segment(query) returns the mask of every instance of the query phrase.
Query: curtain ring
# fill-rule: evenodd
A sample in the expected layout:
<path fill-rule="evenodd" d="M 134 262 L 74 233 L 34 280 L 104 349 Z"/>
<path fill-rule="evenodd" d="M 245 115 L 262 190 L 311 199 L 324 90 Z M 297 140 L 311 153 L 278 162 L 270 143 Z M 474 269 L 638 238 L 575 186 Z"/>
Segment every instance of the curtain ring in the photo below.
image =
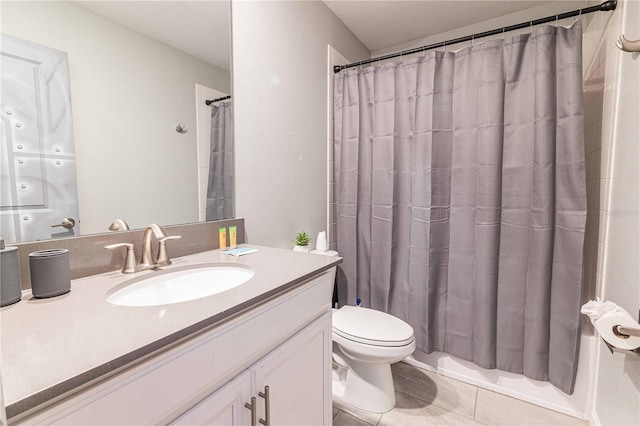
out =
<path fill-rule="evenodd" d="M 448 51 L 446 49 L 447 45 L 446 47 L 446 41 L 444 41 L 443 44 L 444 48 L 444 52 Z"/>
<path fill-rule="evenodd" d="M 504 41 L 505 29 L 505 27 L 503 27 L 502 30 L 502 41 Z"/>
<path fill-rule="evenodd" d="M 532 34 L 533 28 L 532 29 L 533 25 L 533 21 L 530 21 L 530 34 Z"/>
<path fill-rule="evenodd" d="M 556 15 L 555 26 L 557 30 L 558 27 L 558 15 Z"/>
<path fill-rule="evenodd" d="M 474 40 L 474 38 L 475 34 L 472 34 L 471 39 L 471 46 L 473 46 Z"/>
<path fill-rule="evenodd" d="M 579 14 L 577 18 L 574 15 L 574 21 L 573 21 L 574 23 L 579 19 L 581 18 L 582 9 L 579 9 Z"/>

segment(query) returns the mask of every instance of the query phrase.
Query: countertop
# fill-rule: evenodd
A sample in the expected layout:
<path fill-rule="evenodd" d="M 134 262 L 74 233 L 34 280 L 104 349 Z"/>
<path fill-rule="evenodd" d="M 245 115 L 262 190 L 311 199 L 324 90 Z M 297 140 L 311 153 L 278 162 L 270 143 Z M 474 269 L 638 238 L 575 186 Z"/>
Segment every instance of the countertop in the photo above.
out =
<path fill-rule="evenodd" d="M 260 248 L 259 252 L 238 257 L 222 254 L 219 249 L 173 259 L 173 265 L 160 268 L 164 270 L 207 263 L 233 263 L 247 265 L 256 272 L 250 280 L 236 288 L 214 295 L 190 301 L 160 306 L 138 307 L 127 307 L 112 305 L 106 301 L 106 296 L 129 280 L 157 273 L 156 271 L 146 271 L 134 274 L 122 274 L 120 270 L 73 280 L 70 293 L 49 299 L 35 299 L 27 291 L 20 302 L 0 309 L 1 331 L 2 388 L 8 418 L 14 417 L 145 356 L 198 331 L 222 321 L 302 282 L 311 277 L 340 263 L 340 258 L 244 244 L 240 246 Z"/>

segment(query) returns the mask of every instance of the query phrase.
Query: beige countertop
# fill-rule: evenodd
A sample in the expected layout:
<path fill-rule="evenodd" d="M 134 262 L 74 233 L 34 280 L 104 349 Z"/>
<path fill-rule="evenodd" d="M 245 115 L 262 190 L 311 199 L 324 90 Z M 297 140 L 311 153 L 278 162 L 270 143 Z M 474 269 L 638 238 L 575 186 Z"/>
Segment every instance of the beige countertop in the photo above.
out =
<path fill-rule="evenodd" d="M 160 306 L 138 307 L 127 307 L 112 305 L 106 301 L 106 296 L 126 281 L 158 272 L 146 271 L 134 274 L 122 274 L 120 270 L 73 280 L 70 293 L 49 299 L 34 299 L 29 292 L 25 292 L 20 302 L 0 309 L 1 333 L 1 367 L 2 387 L 8 418 L 16 416 L 130 363 L 200 330 L 221 321 L 270 297 L 293 287 L 321 271 L 327 270 L 341 262 L 341 258 L 249 245 L 244 246 L 260 248 L 259 252 L 238 257 L 222 254 L 219 249 L 173 259 L 173 264 L 161 270 L 210 263 L 233 263 L 247 265 L 256 272 L 251 279 L 242 285 L 222 293 L 190 301 Z"/>

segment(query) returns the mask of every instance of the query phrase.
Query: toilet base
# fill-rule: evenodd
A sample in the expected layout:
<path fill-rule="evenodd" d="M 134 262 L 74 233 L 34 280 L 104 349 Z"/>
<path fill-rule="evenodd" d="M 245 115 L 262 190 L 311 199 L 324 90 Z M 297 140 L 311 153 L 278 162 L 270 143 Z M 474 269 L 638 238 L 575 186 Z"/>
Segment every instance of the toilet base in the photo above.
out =
<path fill-rule="evenodd" d="M 348 365 L 344 366 L 334 361 L 332 375 L 332 389 L 333 397 L 356 408 L 366 411 L 377 413 L 384 413 L 394 408 L 396 401 L 393 381 L 391 372 L 390 364 L 353 363 L 346 360 Z"/>

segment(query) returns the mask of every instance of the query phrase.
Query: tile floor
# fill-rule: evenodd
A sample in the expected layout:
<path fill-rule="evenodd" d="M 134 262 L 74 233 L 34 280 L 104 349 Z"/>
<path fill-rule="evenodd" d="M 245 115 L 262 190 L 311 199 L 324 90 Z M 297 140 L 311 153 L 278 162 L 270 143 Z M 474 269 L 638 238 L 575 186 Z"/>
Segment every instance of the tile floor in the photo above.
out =
<path fill-rule="evenodd" d="M 532 404 L 452 379 L 403 363 L 392 364 L 397 403 L 395 409 L 383 414 L 377 414 L 361 411 L 335 400 L 333 406 L 333 426 L 376 426 L 399 425 L 502 425 L 506 426 L 523 425 L 588 425 L 586 421 L 542 408 Z"/>

